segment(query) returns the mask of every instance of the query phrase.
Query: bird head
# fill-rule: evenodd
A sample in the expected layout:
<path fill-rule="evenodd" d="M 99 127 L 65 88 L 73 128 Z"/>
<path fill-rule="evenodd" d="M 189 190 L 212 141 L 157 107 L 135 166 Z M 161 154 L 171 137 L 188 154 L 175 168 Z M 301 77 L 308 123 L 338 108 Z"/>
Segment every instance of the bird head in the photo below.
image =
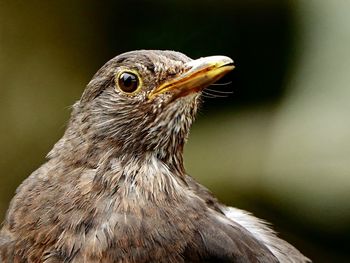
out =
<path fill-rule="evenodd" d="M 200 100 L 201 91 L 233 69 L 233 62 L 230 58 L 223 56 L 206 57 L 194 60 L 181 53 L 172 51 L 162 51 L 140 50 L 122 54 L 107 62 L 95 75 L 86 88 L 80 100 L 74 107 L 72 120 L 70 125 L 78 129 L 80 136 L 92 138 L 99 142 L 105 142 L 110 148 L 112 144 L 122 155 L 130 154 L 137 156 L 151 152 L 161 159 L 173 158 L 182 154 L 183 145 L 187 138 L 190 127 L 194 119 Z"/>

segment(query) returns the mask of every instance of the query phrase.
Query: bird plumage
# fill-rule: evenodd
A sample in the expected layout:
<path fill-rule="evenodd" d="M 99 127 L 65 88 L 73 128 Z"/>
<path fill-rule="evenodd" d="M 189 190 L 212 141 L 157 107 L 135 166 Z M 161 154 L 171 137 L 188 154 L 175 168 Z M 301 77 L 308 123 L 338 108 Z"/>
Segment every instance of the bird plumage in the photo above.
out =
<path fill-rule="evenodd" d="M 309 262 L 300 252 L 286 242 L 281 240 L 263 222 L 241 210 L 224 206 L 204 187 L 199 184 L 185 172 L 182 156 L 183 148 L 200 102 L 200 90 L 170 90 L 157 92 L 155 96 L 149 97 L 159 86 L 172 81 L 190 70 L 193 60 L 180 53 L 172 51 L 143 51 L 124 53 L 106 63 L 95 75 L 88 85 L 81 98 L 73 107 L 72 115 L 65 134 L 56 144 L 49 154 L 47 162 L 29 176 L 18 188 L 9 208 L 0 233 L 0 262 L 123 262 L 127 263 L 160 262 Z M 125 93 L 118 85 L 116 78 L 124 71 L 139 77 L 140 88 L 129 94 Z"/>

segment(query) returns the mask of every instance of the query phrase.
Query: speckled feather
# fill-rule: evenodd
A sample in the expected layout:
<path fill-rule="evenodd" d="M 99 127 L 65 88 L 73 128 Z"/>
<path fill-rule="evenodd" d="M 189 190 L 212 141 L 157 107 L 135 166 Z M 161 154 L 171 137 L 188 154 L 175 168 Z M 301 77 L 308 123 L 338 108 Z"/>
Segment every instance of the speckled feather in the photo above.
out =
<path fill-rule="evenodd" d="M 309 261 L 293 247 L 280 239 L 260 220 L 240 210 L 226 207 L 218 202 L 209 191 L 186 174 L 183 164 L 183 148 L 200 102 L 200 91 L 174 100 L 171 93 L 164 93 L 149 101 L 147 95 L 164 82 L 185 71 L 185 64 L 192 60 L 181 53 L 170 51 L 133 51 L 118 56 L 106 63 L 95 75 L 86 88 L 80 100 L 74 104 L 71 118 L 64 136 L 56 144 L 49 154 L 47 162 L 29 176 L 18 188 L 9 208 L 0 233 L 0 262 L 117 262 L 124 263 L 163 262 L 305 262 Z M 133 96 L 127 95 L 116 88 L 114 78 L 117 72 L 126 68 L 136 70 L 142 78 L 142 91 Z"/>

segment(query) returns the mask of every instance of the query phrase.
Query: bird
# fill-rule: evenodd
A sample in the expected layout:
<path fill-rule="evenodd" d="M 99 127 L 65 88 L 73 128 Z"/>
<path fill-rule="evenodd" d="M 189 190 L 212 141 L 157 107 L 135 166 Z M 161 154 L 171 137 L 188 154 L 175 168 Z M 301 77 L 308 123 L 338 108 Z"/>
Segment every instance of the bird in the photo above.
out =
<path fill-rule="evenodd" d="M 72 107 L 71 117 L 63 136 L 48 154 L 46 162 L 22 182 L 10 204 L 0 232 L 0 262 L 31 262 L 36 263 L 81 262 L 129 263 L 164 262 L 174 263 L 191 262 L 218 262 L 301 263 L 311 261 L 290 244 L 278 237 L 268 224 L 246 211 L 224 205 L 205 187 L 200 184 L 185 171 L 183 160 L 183 150 L 198 109 L 201 104 L 201 95 L 204 89 L 220 79 L 235 67 L 232 59 L 226 56 L 211 56 L 193 59 L 179 52 L 166 50 L 137 50 L 119 54 L 100 68 L 87 85 L 81 97 Z"/>

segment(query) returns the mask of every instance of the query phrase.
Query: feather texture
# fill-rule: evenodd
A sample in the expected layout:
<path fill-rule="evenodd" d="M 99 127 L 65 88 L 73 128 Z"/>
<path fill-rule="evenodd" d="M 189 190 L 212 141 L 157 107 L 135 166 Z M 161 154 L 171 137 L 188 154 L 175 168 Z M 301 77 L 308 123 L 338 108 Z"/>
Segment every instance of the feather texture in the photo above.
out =
<path fill-rule="evenodd" d="M 183 92 L 180 85 L 176 90 L 160 93 L 151 100 L 148 95 L 160 86 L 182 77 L 188 82 L 189 65 L 195 65 L 191 59 L 180 53 L 172 51 L 143 51 L 127 52 L 106 63 L 95 75 L 86 88 L 80 100 L 74 104 L 70 121 L 64 134 L 47 156 L 47 162 L 29 176 L 18 188 L 11 202 L 0 233 L 0 262 L 31 262 L 36 263 L 81 262 L 130 263 L 163 262 L 175 263 L 190 262 L 256 262 L 263 263 L 279 262 L 288 263 L 309 261 L 293 247 L 280 239 L 261 221 L 241 210 L 225 207 L 208 190 L 186 174 L 183 163 L 183 148 L 200 102 L 201 89 L 197 86 Z M 121 90 L 116 79 L 124 69 L 137 74 L 141 86 L 137 93 L 127 94 Z M 199 71 L 191 77 L 198 79 L 199 74 L 204 74 L 200 83 L 209 83 L 207 72 Z M 213 57 L 232 63 L 231 58 Z M 224 70 L 216 66 L 221 75 Z"/>

